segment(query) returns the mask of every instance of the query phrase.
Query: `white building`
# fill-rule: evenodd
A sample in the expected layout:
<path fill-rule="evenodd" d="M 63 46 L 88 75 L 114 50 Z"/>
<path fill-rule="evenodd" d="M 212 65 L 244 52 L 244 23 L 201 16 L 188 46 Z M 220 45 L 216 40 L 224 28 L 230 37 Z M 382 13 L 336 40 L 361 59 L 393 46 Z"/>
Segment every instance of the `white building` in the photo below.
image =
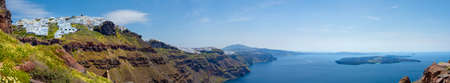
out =
<path fill-rule="evenodd" d="M 64 21 L 62 22 L 57 24 L 59 29 L 58 29 L 54 35 L 55 38 L 60 38 L 63 36 L 61 35 L 67 34 L 78 31 L 78 29 L 71 26 L 71 23 L 65 22 Z"/>
<path fill-rule="evenodd" d="M 26 19 L 22 19 L 13 24 L 18 26 L 22 26 L 26 29 L 27 33 L 33 33 L 37 35 L 41 35 L 46 36 L 48 35 L 49 27 L 48 23 L 57 23 L 58 27 L 58 29 L 54 35 L 55 38 L 60 38 L 65 34 L 67 34 L 78 31 L 78 29 L 74 27 L 72 27 L 72 24 L 80 24 L 85 25 L 89 27 L 89 30 L 93 30 L 93 26 L 97 26 L 101 25 L 104 21 L 106 21 L 108 20 L 102 17 L 98 17 L 80 16 L 73 16 L 71 17 L 60 17 L 56 18 L 54 17 L 44 18 Z M 121 30 L 125 30 L 125 28 L 120 26 Z"/>
<path fill-rule="evenodd" d="M 19 21 L 13 24 L 15 25 L 19 25 L 23 27 L 27 27 L 24 29 L 28 32 L 26 33 L 33 33 L 37 35 L 42 35 L 46 36 L 48 33 L 48 23 L 47 25 L 48 20 L 36 19 L 23 19 Z"/>
<path fill-rule="evenodd" d="M 198 54 L 200 54 L 200 52 L 196 50 L 191 48 L 177 47 L 179 50 L 189 53 Z"/>

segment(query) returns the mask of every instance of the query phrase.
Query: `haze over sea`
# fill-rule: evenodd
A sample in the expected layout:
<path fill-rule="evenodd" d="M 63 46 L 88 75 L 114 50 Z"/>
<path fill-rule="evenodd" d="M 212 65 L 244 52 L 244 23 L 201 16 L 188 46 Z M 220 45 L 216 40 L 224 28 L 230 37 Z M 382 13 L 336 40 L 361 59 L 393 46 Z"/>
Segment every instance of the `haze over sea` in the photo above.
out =
<path fill-rule="evenodd" d="M 278 59 L 273 62 L 256 64 L 250 67 L 252 71 L 251 73 L 241 78 L 235 80 L 231 80 L 226 83 L 396 83 L 404 76 L 409 76 L 412 81 L 418 80 L 422 74 L 425 68 L 432 64 L 434 62 L 447 62 L 450 58 L 450 53 L 436 52 L 432 53 L 417 53 L 414 55 L 410 55 L 409 59 L 414 59 L 421 60 L 421 63 L 413 62 L 406 62 L 390 64 L 374 64 L 352 65 L 346 65 L 336 64 L 334 61 L 344 57 L 352 57 L 371 56 L 386 55 L 390 53 L 383 54 L 365 55 L 307 55 L 285 56 L 277 57 Z"/>

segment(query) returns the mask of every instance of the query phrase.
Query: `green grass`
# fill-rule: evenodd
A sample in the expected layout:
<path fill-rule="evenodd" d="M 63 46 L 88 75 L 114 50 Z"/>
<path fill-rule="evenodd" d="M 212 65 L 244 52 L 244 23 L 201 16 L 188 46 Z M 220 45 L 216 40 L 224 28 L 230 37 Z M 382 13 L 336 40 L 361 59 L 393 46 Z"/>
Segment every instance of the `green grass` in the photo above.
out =
<path fill-rule="evenodd" d="M 50 18 L 47 20 L 52 21 L 54 20 L 54 18 Z"/>
<path fill-rule="evenodd" d="M 104 35 L 98 32 L 89 30 L 90 29 L 86 26 L 79 24 L 72 24 L 72 26 L 80 30 L 77 32 L 65 35 L 61 39 L 65 40 L 65 44 L 72 42 L 81 42 L 79 41 L 87 42 L 100 43 L 108 45 L 123 45 L 134 46 L 138 47 L 143 46 L 142 43 L 143 42 L 138 41 L 141 39 L 136 38 L 121 34 L 122 33 L 116 33 L 116 35 L 112 35 L 108 36 L 109 35 Z M 117 32 L 119 32 L 118 30 Z"/>
<path fill-rule="evenodd" d="M 14 30 L 11 35 L 17 38 L 18 38 L 33 37 L 37 39 L 42 40 L 53 39 L 46 36 L 36 35 L 31 33 L 27 33 L 25 28 L 17 26 L 15 26 L 13 25 L 12 27 Z"/>
<path fill-rule="evenodd" d="M 31 45 L 27 44 L 20 44 L 19 41 L 12 37 L 2 32 L 0 34 L 0 61 L 3 61 L 7 59 L 11 59 L 12 61 L 17 62 L 22 60 L 27 57 L 27 56 L 32 54 L 35 50 Z"/>
<path fill-rule="evenodd" d="M 29 83 L 29 79 L 31 78 L 27 73 L 19 70 L 14 69 L 14 67 L 16 64 L 16 63 L 9 61 L 2 61 L 2 66 L 0 68 L 0 74 L 1 72 L 0 78 L 0 82 L 5 83 L 5 82 L 8 83 Z"/>
<path fill-rule="evenodd" d="M 0 68 L 0 78 L 1 76 L 0 82 L 22 82 L 26 83 L 29 82 L 29 78 L 31 78 L 28 74 L 22 71 L 14 69 L 14 66 L 19 64 L 35 51 L 35 50 L 31 45 L 27 45 L 21 44 L 14 38 L 4 33 L 0 30 L 0 61 L 2 66 Z"/>
<path fill-rule="evenodd" d="M 55 37 L 54 36 L 56 32 L 59 28 L 57 24 L 58 23 L 52 23 L 48 24 L 49 27 L 48 32 L 47 39 L 51 39 Z"/>
<path fill-rule="evenodd" d="M 108 45 L 126 45 L 130 46 L 141 47 L 145 46 L 144 41 L 138 38 L 127 35 L 120 33 L 120 29 L 116 31 L 116 35 L 104 35 L 98 32 L 90 30 L 87 26 L 80 24 L 72 24 L 72 28 L 73 26 L 79 30 L 76 32 L 64 35 L 60 39 L 66 41 L 62 44 L 67 44 L 73 42 L 81 42 L 79 41 L 86 42 L 92 42 L 98 44 L 100 43 Z M 13 26 L 14 31 L 13 31 L 12 35 L 15 37 L 20 38 L 29 37 L 33 37 L 39 40 L 46 40 L 53 39 L 56 32 L 59 29 L 56 23 L 50 23 L 49 26 L 49 31 L 47 36 L 43 36 L 27 33 L 25 29 L 21 27 L 17 26 Z"/>
<path fill-rule="evenodd" d="M 29 44 L 25 44 L 21 43 L 12 36 L 4 33 L 0 30 L 0 65 L 1 63 L 0 70 L 0 82 L 3 83 L 8 82 L 29 83 L 29 80 L 33 77 L 46 77 L 46 79 L 39 79 L 44 81 L 53 83 L 70 82 L 77 82 L 100 83 L 107 83 L 112 82 L 107 79 L 94 74 L 90 74 L 90 72 L 84 73 L 79 72 L 73 69 L 66 65 L 62 59 L 57 56 L 62 54 L 55 53 L 56 49 L 62 49 L 61 45 L 42 46 L 44 45 L 32 46 Z M 13 68 L 17 65 L 21 64 L 26 61 L 31 61 L 37 64 L 34 69 L 30 72 L 26 72 Z"/>
<path fill-rule="evenodd" d="M 1 9 L 0 8 L 0 13 L 4 13 L 8 10 Z"/>

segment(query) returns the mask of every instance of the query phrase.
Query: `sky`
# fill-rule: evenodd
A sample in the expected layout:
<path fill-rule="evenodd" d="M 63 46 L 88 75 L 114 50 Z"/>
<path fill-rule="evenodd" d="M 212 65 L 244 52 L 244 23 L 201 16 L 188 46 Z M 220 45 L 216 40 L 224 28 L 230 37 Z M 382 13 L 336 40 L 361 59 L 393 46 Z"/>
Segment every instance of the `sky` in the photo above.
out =
<path fill-rule="evenodd" d="M 163 41 L 172 45 L 184 47 L 206 47 L 211 46 L 221 48 L 233 44 L 243 44 L 255 47 L 311 52 L 339 52 L 343 51 L 350 52 L 433 52 L 450 51 L 450 10 L 449 0 L 50 0 L 7 0 L 7 6 L 11 11 L 15 20 L 23 18 L 44 17 L 76 16 L 82 14 L 89 16 L 106 17 L 111 17 L 115 23 L 124 26 L 133 31 L 143 35 L 143 40 L 154 39 Z"/>

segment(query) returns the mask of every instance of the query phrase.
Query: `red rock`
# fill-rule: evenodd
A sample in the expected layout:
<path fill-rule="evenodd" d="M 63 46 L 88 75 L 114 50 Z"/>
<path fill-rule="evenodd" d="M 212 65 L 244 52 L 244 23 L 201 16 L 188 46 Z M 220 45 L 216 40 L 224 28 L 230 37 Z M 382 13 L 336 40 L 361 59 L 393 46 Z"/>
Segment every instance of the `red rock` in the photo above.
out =
<path fill-rule="evenodd" d="M 22 70 L 26 72 L 33 70 L 35 68 L 35 64 L 34 63 L 30 61 L 27 61 L 22 64 L 19 64 L 21 65 L 14 67 L 17 69 Z"/>
<path fill-rule="evenodd" d="M 8 33 L 12 32 L 11 27 L 11 21 L 12 23 L 11 18 L 11 14 L 9 10 L 7 10 L 5 2 L 5 0 L 0 0 L 0 29 L 5 32 Z"/>
<path fill-rule="evenodd" d="M 43 82 L 38 80 L 30 79 L 30 82 L 33 83 L 45 83 Z"/>
<path fill-rule="evenodd" d="M 411 82 L 408 76 L 406 76 L 402 78 L 398 83 L 411 83 Z"/>
<path fill-rule="evenodd" d="M 81 65 L 78 63 L 77 62 L 71 55 L 64 50 L 63 49 L 59 49 L 55 51 L 57 52 L 61 55 L 58 56 L 64 60 L 66 65 L 68 65 L 73 68 L 81 72 L 84 72 L 85 70 L 85 68 Z"/>
<path fill-rule="evenodd" d="M 438 64 L 434 63 L 432 65 L 425 69 L 424 73 L 423 71 L 423 75 L 422 77 L 419 81 L 419 82 L 424 83 L 450 83 L 450 73 L 448 68 L 450 68 L 450 64 L 448 63 L 442 63 Z"/>

